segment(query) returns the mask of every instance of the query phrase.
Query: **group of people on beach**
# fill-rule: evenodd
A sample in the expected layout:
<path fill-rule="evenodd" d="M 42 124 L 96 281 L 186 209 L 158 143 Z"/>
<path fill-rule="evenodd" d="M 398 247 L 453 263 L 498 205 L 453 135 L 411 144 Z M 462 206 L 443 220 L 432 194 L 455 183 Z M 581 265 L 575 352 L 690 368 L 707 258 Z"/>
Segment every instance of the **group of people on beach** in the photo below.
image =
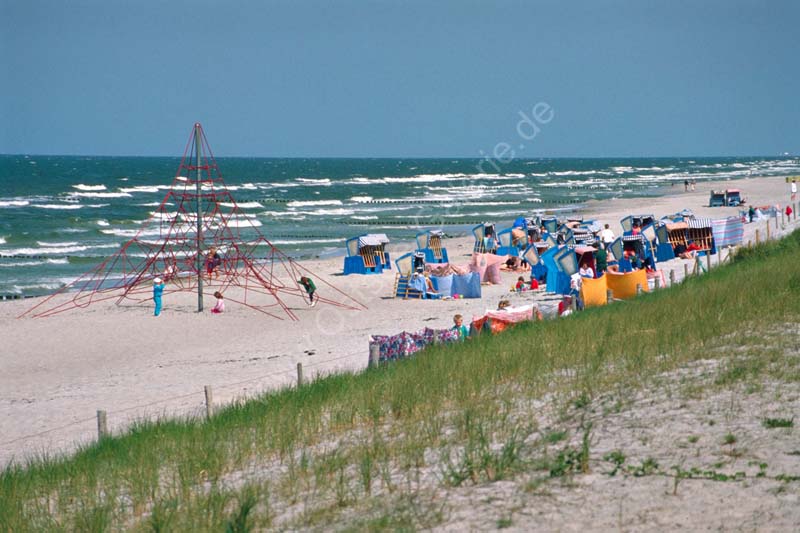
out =
<path fill-rule="evenodd" d="M 169 267 L 165 273 L 165 278 L 158 276 L 153 279 L 153 288 L 154 316 L 160 316 L 163 305 L 163 295 L 166 283 L 174 274 L 173 267 Z M 206 267 L 206 274 L 209 279 L 219 279 L 219 269 L 222 263 L 222 258 L 216 247 L 212 246 L 206 255 L 205 265 Z M 312 307 L 316 305 L 315 294 L 316 290 L 316 286 L 312 279 L 307 276 L 302 276 L 297 282 L 305 291 L 308 298 L 309 304 Z M 210 313 L 217 314 L 225 313 L 225 301 L 222 291 L 216 291 L 212 294 L 216 299 L 215 304 Z"/>

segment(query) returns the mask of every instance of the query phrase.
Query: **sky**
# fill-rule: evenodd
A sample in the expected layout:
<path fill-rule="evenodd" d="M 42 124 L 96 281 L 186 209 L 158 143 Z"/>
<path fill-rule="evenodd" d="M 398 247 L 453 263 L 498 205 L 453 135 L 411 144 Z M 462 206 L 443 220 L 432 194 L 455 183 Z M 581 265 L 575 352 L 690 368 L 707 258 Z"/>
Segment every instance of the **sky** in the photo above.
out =
<path fill-rule="evenodd" d="M 517 157 L 590 157 L 775 155 L 800 153 L 800 1 L 786 0 L 473 1 L 469 0 L 409 1 L 138 0 L 0 0 L 0 154 L 181 155 L 194 122 L 201 122 L 216 156 L 312 157 L 481 157 L 507 145 L 515 148 Z M 538 103 L 552 110 L 531 140 L 532 126 L 520 126 L 522 113 L 530 119 Z"/>

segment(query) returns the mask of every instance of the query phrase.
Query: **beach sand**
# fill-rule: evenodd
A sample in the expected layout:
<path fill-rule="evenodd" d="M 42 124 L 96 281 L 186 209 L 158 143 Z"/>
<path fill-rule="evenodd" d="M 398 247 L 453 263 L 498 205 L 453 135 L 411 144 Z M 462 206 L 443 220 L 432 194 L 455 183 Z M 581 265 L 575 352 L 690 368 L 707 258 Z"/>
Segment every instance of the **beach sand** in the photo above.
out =
<path fill-rule="evenodd" d="M 34 299 L 0 303 L 0 336 L 2 343 L 0 382 L 0 465 L 42 454 L 67 453 L 97 438 L 96 410 L 107 410 L 109 430 L 119 433 L 133 421 L 144 417 L 198 415 L 204 412 L 204 386 L 211 385 L 216 406 L 295 383 L 297 362 L 302 363 L 306 379 L 331 372 L 358 371 L 367 366 L 369 335 L 451 327 L 453 314 L 460 313 L 468 318 L 495 306 L 520 274 L 505 272 L 502 285 L 484 286 L 482 299 L 441 301 L 392 299 L 395 271 L 381 275 L 341 276 L 342 257 L 304 262 L 307 268 L 364 304 L 368 310 L 353 311 L 323 306 L 309 308 L 299 301 L 291 303 L 300 321 L 280 320 L 229 302 L 225 314 L 196 313 L 196 294 L 166 295 L 162 317 L 152 317 L 152 301 L 117 306 L 110 300 L 42 319 L 14 318 L 35 304 Z M 663 196 L 588 203 L 579 211 L 584 217 L 610 223 L 615 233 L 620 234 L 619 219 L 631 213 L 651 213 L 659 217 L 689 208 L 698 215 L 719 218 L 739 213 L 737 208 L 707 208 L 709 189 L 739 188 L 754 206 L 784 204 L 789 200 L 788 186 L 782 177 L 701 183 L 695 192 L 684 192 L 682 184 L 665 190 Z M 445 240 L 452 263 L 467 263 L 472 249 L 472 237 Z M 513 304 L 538 302 L 550 315 L 559 298 L 539 292 L 511 296 Z M 756 227 L 765 238 L 765 222 L 746 225 L 744 243 L 753 239 Z M 411 242 L 389 245 L 393 259 L 414 248 Z M 683 259 L 658 266 L 667 271 L 674 269 L 678 280 L 683 277 Z M 791 222 L 781 231 L 771 231 L 773 236 L 793 230 L 796 222 Z M 328 297 L 331 291 L 317 282 L 321 294 Z M 208 298 L 205 307 L 213 307 L 213 299 Z M 262 228 L 269 238 L 269 227 Z"/>

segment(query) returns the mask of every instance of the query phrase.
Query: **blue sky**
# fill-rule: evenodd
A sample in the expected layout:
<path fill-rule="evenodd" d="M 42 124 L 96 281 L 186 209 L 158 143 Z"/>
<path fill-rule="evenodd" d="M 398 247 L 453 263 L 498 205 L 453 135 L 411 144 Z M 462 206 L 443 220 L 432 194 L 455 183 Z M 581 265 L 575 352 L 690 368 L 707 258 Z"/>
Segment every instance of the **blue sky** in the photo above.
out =
<path fill-rule="evenodd" d="M 541 101 L 553 107 L 554 117 L 517 157 L 570 156 L 769 155 L 800 152 L 800 31 L 800 2 L 790 1 L 483 1 L 242 1 L 0 0 L 0 153 L 115 155 L 181 155 L 193 122 L 201 121 L 216 155 L 295 157 L 477 157 L 504 141 L 516 146 L 519 111 L 528 112 Z"/>

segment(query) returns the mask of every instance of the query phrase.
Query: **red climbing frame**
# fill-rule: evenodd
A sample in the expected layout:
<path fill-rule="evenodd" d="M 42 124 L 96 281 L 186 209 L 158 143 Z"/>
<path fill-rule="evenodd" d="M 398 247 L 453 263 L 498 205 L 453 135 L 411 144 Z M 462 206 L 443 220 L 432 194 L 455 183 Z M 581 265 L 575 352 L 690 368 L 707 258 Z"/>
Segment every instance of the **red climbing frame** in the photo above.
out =
<path fill-rule="evenodd" d="M 285 316 L 296 321 L 298 317 L 284 299 L 303 305 L 307 298 L 305 289 L 297 282 L 303 274 L 311 277 L 319 287 L 315 296 L 319 305 L 325 304 L 351 310 L 365 309 L 364 305 L 328 283 L 280 251 L 258 230 L 259 222 L 239 208 L 223 180 L 200 123 L 194 126 L 172 186 L 157 209 L 131 240 L 125 243 L 117 253 L 70 284 L 40 302 L 20 316 L 45 317 L 105 300 L 116 299 L 118 305 L 128 298 L 141 302 L 151 298 L 153 280 L 160 276 L 167 283 L 164 295 L 177 292 L 198 292 L 198 284 L 203 283 L 203 295 L 211 295 L 216 291 L 224 292 L 226 301 L 237 303 L 277 318 Z M 221 262 L 213 279 L 207 276 L 207 252 L 212 246 L 221 254 Z M 199 232 L 197 212 L 203 213 Z"/>

